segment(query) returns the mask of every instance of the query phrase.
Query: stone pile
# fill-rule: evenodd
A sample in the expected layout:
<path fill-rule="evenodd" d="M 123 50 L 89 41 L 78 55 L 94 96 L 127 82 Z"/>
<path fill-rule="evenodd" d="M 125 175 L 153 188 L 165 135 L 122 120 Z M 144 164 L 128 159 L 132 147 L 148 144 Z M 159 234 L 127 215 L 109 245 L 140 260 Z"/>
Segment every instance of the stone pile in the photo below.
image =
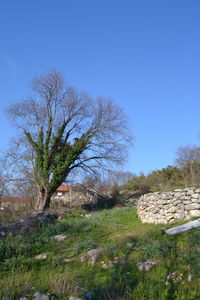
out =
<path fill-rule="evenodd" d="M 187 188 L 183 189 L 177 189 L 173 191 L 169 192 L 161 192 L 149 193 L 144 195 L 139 198 L 137 205 L 137 212 L 139 217 L 143 223 L 169 224 L 179 220 L 189 220 L 195 217 L 196 218 L 200 217 L 200 189 L 192 188 Z"/>
<path fill-rule="evenodd" d="M 0 224 L 0 238 L 3 237 L 21 235 L 30 234 L 40 226 L 43 224 L 49 224 L 53 222 L 57 219 L 56 215 L 45 212 L 40 212 L 42 213 L 33 213 L 32 215 L 24 217 L 20 219 L 15 222 L 4 226 Z"/>

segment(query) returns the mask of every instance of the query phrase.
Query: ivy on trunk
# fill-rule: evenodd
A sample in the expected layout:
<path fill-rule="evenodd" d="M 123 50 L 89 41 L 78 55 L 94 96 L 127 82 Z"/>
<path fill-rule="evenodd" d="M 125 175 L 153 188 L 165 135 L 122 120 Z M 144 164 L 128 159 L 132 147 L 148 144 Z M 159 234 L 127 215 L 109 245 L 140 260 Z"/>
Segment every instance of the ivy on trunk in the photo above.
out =
<path fill-rule="evenodd" d="M 25 140 L 23 147 L 29 155 L 21 156 L 28 161 L 27 165 L 32 167 L 33 178 L 37 189 L 37 200 L 35 206 L 36 211 L 42 211 L 49 208 L 51 197 L 58 187 L 62 184 L 73 169 L 78 168 L 89 171 L 93 171 L 96 169 L 108 170 L 111 166 L 124 162 L 127 155 L 126 148 L 130 145 L 131 139 L 127 124 L 127 120 L 120 107 L 114 104 L 112 100 L 102 97 L 94 99 L 72 87 L 66 85 L 63 77 L 59 72 L 54 71 L 33 81 L 32 86 L 35 95 L 24 101 L 11 105 L 8 111 L 17 126 L 23 133 Z"/>

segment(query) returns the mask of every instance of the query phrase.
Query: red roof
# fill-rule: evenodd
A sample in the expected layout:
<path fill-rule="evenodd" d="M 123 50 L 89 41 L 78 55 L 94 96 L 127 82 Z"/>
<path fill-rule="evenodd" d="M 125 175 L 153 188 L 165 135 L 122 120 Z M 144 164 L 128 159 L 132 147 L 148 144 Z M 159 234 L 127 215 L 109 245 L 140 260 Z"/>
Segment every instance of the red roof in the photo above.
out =
<path fill-rule="evenodd" d="M 72 190 L 74 188 L 72 186 L 66 185 L 62 185 L 58 187 L 57 190 L 58 191 L 63 191 L 67 192 Z"/>

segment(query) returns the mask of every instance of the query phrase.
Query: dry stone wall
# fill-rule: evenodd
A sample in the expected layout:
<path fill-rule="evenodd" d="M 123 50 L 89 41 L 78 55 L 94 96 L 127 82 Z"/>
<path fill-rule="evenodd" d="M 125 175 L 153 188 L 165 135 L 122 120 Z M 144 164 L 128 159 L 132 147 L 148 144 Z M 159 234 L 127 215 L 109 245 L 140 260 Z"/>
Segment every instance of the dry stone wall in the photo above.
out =
<path fill-rule="evenodd" d="M 63 193 L 58 192 L 53 195 L 51 199 L 52 199 L 51 204 L 52 206 L 57 205 L 55 206 L 62 207 L 75 208 L 86 207 L 89 209 L 94 209 L 94 210 L 104 205 L 105 205 L 105 207 L 107 202 L 108 204 L 111 199 L 112 198 L 107 195 L 103 194 L 91 188 L 86 187 L 83 185 L 78 185 L 68 192 L 61 192 Z"/>
<path fill-rule="evenodd" d="M 98 194 L 94 191 L 87 188 L 81 185 L 77 186 L 79 187 L 74 187 L 73 190 L 72 190 L 68 192 L 56 193 L 56 194 L 52 196 L 52 202 L 53 204 L 57 204 L 60 206 L 65 206 L 73 208 L 77 207 L 81 207 L 81 205 L 83 205 L 87 203 L 96 203 L 98 199 Z"/>
<path fill-rule="evenodd" d="M 144 195 L 139 198 L 137 205 L 137 212 L 139 217 L 143 223 L 148 223 L 165 224 L 172 223 L 178 220 L 189 220 L 193 218 L 200 218 L 200 189 L 190 188 L 186 188 L 184 189 L 177 189 L 173 191 L 169 192 L 161 192 L 149 193 Z"/>

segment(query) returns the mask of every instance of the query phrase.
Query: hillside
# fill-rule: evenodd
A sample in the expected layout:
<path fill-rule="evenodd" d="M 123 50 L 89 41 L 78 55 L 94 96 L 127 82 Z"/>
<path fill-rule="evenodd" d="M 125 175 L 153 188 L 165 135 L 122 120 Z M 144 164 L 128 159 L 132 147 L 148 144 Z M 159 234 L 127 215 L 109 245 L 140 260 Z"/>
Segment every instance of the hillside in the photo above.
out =
<path fill-rule="evenodd" d="M 42 227 L 30 235 L 22 237 L 0 239 L 0 270 L 0 287 L 1 299 L 18 299 L 25 296 L 31 300 L 34 293 L 55 294 L 50 298 L 66 300 L 75 297 L 81 298 L 89 291 L 95 293 L 92 299 L 111 300 L 130 299 L 145 300 L 200 299 L 200 265 L 199 261 L 200 241 L 200 233 L 198 229 L 175 236 L 167 236 L 163 230 L 172 226 L 168 225 L 142 224 L 137 217 L 135 209 L 130 206 L 117 208 L 89 214 L 82 210 L 66 213 L 65 218 L 57 221 L 53 224 Z M 92 249 L 98 249 L 95 256 L 91 257 Z M 54 236 L 63 234 L 59 237 Z M 36 257 L 41 254 L 45 255 Z"/>

